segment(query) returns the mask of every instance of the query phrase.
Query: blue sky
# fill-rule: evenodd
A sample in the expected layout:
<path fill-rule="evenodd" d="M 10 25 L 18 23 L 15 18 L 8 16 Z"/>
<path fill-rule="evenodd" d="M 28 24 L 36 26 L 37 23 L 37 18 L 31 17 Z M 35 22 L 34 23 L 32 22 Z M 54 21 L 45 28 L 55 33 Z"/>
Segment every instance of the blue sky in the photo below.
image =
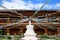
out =
<path fill-rule="evenodd" d="M 40 9 L 40 7 L 47 1 L 45 0 L 0 0 L 0 5 L 2 5 L 9 9 L 26 9 L 33 10 L 38 9 L 36 10 Z M 44 8 L 41 9 L 60 9 L 60 0 L 50 0 L 50 1 L 46 6 L 45 4 Z M 1 6 L 0 9 L 3 9 Z"/>

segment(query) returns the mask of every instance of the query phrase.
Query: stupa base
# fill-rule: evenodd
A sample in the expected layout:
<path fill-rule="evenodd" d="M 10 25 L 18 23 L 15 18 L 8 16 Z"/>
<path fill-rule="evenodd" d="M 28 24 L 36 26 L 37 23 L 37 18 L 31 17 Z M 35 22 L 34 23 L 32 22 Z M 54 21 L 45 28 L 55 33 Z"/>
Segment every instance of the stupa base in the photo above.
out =
<path fill-rule="evenodd" d="M 38 38 L 23 38 L 20 40 L 41 40 Z"/>

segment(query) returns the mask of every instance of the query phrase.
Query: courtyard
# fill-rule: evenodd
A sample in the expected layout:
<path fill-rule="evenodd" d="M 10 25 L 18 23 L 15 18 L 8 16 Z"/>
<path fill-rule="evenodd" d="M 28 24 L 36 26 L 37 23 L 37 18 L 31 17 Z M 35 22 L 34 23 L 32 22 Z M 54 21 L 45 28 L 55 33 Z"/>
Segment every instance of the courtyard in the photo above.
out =
<path fill-rule="evenodd" d="M 24 38 L 22 36 L 18 35 L 12 35 L 8 36 L 6 35 L 2 35 L 4 36 L 0 36 L 0 40 L 21 40 L 21 38 Z M 57 35 L 52 36 L 44 35 L 39 35 L 38 39 L 39 37 L 40 39 L 38 40 L 60 40 L 60 36 L 55 36 Z"/>

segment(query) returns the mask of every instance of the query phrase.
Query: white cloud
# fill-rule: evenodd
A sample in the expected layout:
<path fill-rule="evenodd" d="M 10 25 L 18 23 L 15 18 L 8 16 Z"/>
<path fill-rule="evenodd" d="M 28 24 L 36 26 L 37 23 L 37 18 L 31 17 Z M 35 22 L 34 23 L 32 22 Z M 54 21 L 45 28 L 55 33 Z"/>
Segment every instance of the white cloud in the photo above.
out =
<path fill-rule="evenodd" d="M 3 9 L 1 6 L 0 9 Z"/>
<path fill-rule="evenodd" d="M 60 3 L 55 3 L 57 4 L 51 5 L 47 4 L 44 8 L 45 9 L 60 9 Z"/>
<path fill-rule="evenodd" d="M 12 0 L 12 2 L 9 2 L 5 0 L 3 0 L 3 4 L 1 4 L 9 9 L 12 9 L 12 5 L 13 7 L 13 9 L 29 9 L 29 10 L 34 9 L 39 9 L 42 5 L 44 3 L 40 3 L 34 4 L 30 1 L 28 3 L 22 0 Z"/>
<path fill-rule="evenodd" d="M 44 8 L 49 9 L 50 9 L 54 6 L 52 5 L 46 4 L 48 5 L 44 6 Z"/>
<path fill-rule="evenodd" d="M 32 4 L 30 0 L 27 6 L 33 9 L 38 9 L 44 4 L 42 3 Z"/>
<path fill-rule="evenodd" d="M 27 10 L 26 9 L 30 10 L 35 9 L 40 9 L 40 8 L 43 4 L 44 3 L 39 3 L 33 4 L 30 0 L 28 3 L 22 0 L 12 0 L 12 2 L 9 2 L 5 0 L 3 0 L 3 4 L 1 4 L 9 9 L 21 9 Z M 48 5 L 44 6 L 44 9 L 56 9 L 60 7 L 60 3 L 56 3 L 58 4 L 52 5 L 46 4 Z M 12 7 L 13 5 L 13 8 Z"/>
<path fill-rule="evenodd" d="M 11 0 L 14 2 L 3 1 L 3 6 L 8 7 L 6 8 L 12 9 L 12 5 L 13 7 L 13 9 L 31 9 L 29 7 L 25 6 L 26 4 L 27 3 L 21 0 Z"/>
<path fill-rule="evenodd" d="M 57 2 L 56 7 L 60 7 L 60 3 L 58 3 Z"/>

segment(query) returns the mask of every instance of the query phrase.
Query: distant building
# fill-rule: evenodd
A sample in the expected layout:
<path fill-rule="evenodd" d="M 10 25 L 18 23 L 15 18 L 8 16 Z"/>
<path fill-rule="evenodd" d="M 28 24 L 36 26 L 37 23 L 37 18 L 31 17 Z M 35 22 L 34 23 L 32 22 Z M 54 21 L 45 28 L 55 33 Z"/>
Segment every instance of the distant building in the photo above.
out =
<path fill-rule="evenodd" d="M 10 25 L 5 25 L 10 23 L 14 23 L 21 21 L 24 19 L 26 20 L 27 18 L 31 17 L 34 13 L 37 10 L 14 10 L 12 11 L 12 10 L 0 10 L 0 25 L 1 27 L 0 28 L 3 30 L 3 34 L 10 34 L 10 35 L 15 35 L 16 33 L 17 35 L 23 35 L 25 32 L 26 31 L 26 26 L 28 24 L 28 21 L 25 21 L 26 22 L 18 23 L 19 24 L 11 25 L 11 24 Z M 33 20 L 32 20 L 32 25 L 34 25 L 34 29 L 36 33 L 39 35 L 60 35 L 60 10 L 42 10 L 38 12 L 33 18 Z M 24 14 L 21 16 L 21 14 Z M 13 12 L 13 11 L 15 11 Z M 20 13 L 22 13 L 20 14 Z M 23 16 L 23 15 L 25 15 Z M 33 20 L 35 20 L 33 21 Z M 17 13 L 16 13 L 17 12 Z"/>

